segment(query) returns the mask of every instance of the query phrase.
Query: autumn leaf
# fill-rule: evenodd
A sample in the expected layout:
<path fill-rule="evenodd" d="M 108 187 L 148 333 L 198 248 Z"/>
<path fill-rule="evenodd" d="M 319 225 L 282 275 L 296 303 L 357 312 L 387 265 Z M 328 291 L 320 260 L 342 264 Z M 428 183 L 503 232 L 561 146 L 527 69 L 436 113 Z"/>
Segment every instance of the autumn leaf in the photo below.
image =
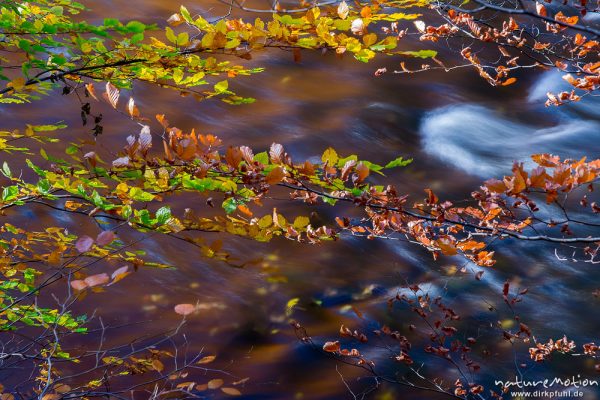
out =
<path fill-rule="evenodd" d="M 83 290 L 88 287 L 87 283 L 86 283 L 82 280 L 72 280 L 70 283 L 71 286 L 74 290 L 79 291 Z"/>
<path fill-rule="evenodd" d="M 352 33 L 358 36 L 360 36 L 364 34 L 366 30 L 366 28 L 364 22 L 361 18 L 358 18 L 353 21 L 352 20 L 351 29 Z"/>
<path fill-rule="evenodd" d="M 100 273 L 102 274 L 91 275 L 84 279 L 84 282 L 88 285 L 86 286 L 92 287 L 96 286 L 103 285 L 109 282 L 110 280 L 109 276 L 105 273 Z"/>
<path fill-rule="evenodd" d="M 121 280 L 131 273 L 131 272 L 128 271 L 129 267 L 127 266 L 123 266 L 114 271 L 111 276 L 112 280 L 111 285 Z"/>
<path fill-rule="evenodd" d="M 174 311 L 178 314 L 185 316 L 189 315 L 196 311 L 196 306 L 192 304 L 179 304 L 174 307 Z"/>
<path fill-rule="evenodd" d="M 81 253 L 85 253 L 91 249 L 94 243 L 94 239 L 86 235 L 80 237 L 77 241 L 75 245 L 76 249 Z"/>
<path fill-rule="evenodd" d="M 510 78 L 501 83 L 502 86 L 507 86 L 512 84 L 516 82 L 517 80 L 517 78 L 513 77 Z"/>
<path fill-rule="evenodd" d="M 269 155 L 272 163 L 275 164 L 282 164 L 283 162 L 284 153 L 284 149 L 282 145 L 277 143 L 272 143 L 272 144 L 269 151 Z"/>
<path fill-rule="evenodd" d="M 343 20 L 345 20 L 348 16 L 349 12 L 349 8 L 346 2 L 344 0 L 338 5 L 337 12 L 338 16 Z"/>
<path fill-rule="evenodd" d="M 239 396 L 243 394 L 237 389 L 229 387 L 224 387 L 220 389 L 222 390 L 221 391 L 229 395 L 234 396 Z"/>
<path fill-rule="evenodd" d="M 209 355 L 204 357 L 197 362 L 197 364 L 207 364 L 213 362 L 216 358 L 217 357 L 213 355 Z"/>
<path fill-rule="evenodd" d="M 118 102 L 120 93 L 119 89 L 115 87 L 112 83 L 108 82 L 106 84 L 106 89 L 104 94 L 104 98 L 108 101 L 111 106 L 116 109 L 117 107 Z"/>
<path fill-rule="evenodd" d="M 136 118 L 140 116 L 140 113 L 138 108 L 135 104 L 133 97 L 130 97 L 129 102 L 128 100 L 127 110 L 131 118 Z"/>
<path fill-rule="evenodd" d="M 96 243 L 97 245 L 102 247 L 111 244 L 116 238 L 114 232 L 108 230 L 102 232 L 98 235 L 96 239 Z"/>
<path fill-rule="evenodd" d="M 211 389 L 217 389 L 221 387 L 224 383 L 223 379 L 213 379 L 208 382 L 208 388 Z"/>
<path fill-rule="evenodd" d="M 153 360 L 151 364 L 153 369 L 158 372 L 162 372 L 164 370 L 164 366 L 162 362 L 160 360 L 156 359 L 154 360 Z"/>
<path fill-rule="evenodd" d="M 273 185 L 281 182 L 285 176 L 285 172 L 283 168 L 279 166 L 274 168 L 273 168 L 268 174 L 265 179 L 266 183 Z"/>
<path fill-rule="evenodd" d="M 332 342 L 326 342 L 323 346 L 323 350 L 327 352 L 339 352 L 341 347 L 339 341 L 336 341 Z"/>
<path fill-rule="evenodd" d="M 85 85 L 85 88 L 88 94 L 97 101 L 98 101 L 98 98 L 96 94 L 94 85 L 91 83 L 89 83 Z"/>
<path fill-rule="evenodd" d="M 357 182 L 360 183 L 369 176 L 370 171 L 368 167 L 365 163 L 360 162 L 356 167 L 357 177 Z"/>

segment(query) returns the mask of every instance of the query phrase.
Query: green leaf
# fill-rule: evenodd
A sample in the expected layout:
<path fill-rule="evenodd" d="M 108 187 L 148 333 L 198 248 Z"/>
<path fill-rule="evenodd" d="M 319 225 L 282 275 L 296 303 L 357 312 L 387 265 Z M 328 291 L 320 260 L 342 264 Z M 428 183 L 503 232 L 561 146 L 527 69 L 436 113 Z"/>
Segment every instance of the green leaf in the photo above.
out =
<path fill-rule="evenodd" d="M 218 82 L 214 85 L 214 89 L 216 93 L 220 94 L 226 92 L 228 89 L 228 81 L 226 80 Z"/>
<path fill-rule="evenodd" d="M 229 214 L 233 213 L 237 208 L 239 203 L 238 202 L 235 198 L 231 197 L 223 201 L 222 206 L 222 207 L 228 215 Z"/>
<path fill-rule="evenodd" d="M 10 178 L 12 177 L 11 171 L 6 161 L 4 161 L 2 167 L 2 172 L 5 177 Z"/>
<path fill-rule="evenodd" d="M 395 159 L 386 164 L 384 168 L 388 168 L 403 167 L 408 165 L 414 160 L 410 159 L 403 159 L 403 157 L 399 157 Z"/>
<path fill-rule="evenodd" d="M 141 33 L 145 31 L 146 29 L 146 25 L 138 21 L 130 21 L 126 26 L 128 32 L 131 33 Z"/>
<path fill-rule="evenodd" d="M 437 51 L 431 50 L 421 50 L 417 51 L 401 51 L 397 53 L 399 54 L 406 55 L 419 58 L 424 58 L 422 59 L 428 58 L 432 58 L 436 56 L 437 55 Z"/>
<path fill-rule="evenodd" d="M 255 155 L 254 156 L 253 158 L 254 160 L 259 162 L 264 165 L 268 165 L 269 163 L 269 156 L 267 152 L 265 151 L 266 152 L 261 152 Z"/>
<path fill-rule="evenodd" d="M 171 210 L 167 207 L 160 207 L 156 212 L 156 218 L 157 222 L 159 225 L 163 225 L 167 223 L 171 218 Z"/>
<path fill-rule="evenodd" d="M 19 188 L 16 186 L 8 186 L 3 189 L 2 196 L 2 200 L 5 202 L 9 202 L 14 200 L 17 199 L 19 192 Z"/>

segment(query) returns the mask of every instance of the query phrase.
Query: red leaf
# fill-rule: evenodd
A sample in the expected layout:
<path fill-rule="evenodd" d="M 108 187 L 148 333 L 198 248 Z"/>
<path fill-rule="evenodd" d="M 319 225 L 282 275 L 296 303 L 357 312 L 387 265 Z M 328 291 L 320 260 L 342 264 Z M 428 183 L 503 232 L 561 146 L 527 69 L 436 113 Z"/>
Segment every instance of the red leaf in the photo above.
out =
<path fill-rule="evenodd" d="M 327 352 L 339 352 L 340 350 L 340 345 L 339 341 L 335 341 L 333 342 L 326 342 L 323 346 L 323 350 Z"/>

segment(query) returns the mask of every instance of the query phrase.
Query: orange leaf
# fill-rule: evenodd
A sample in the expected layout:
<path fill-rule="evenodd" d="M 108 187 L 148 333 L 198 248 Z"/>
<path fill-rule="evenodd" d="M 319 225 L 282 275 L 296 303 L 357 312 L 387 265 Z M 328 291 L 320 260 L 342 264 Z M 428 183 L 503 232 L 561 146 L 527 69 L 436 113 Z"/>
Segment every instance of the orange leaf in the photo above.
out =
<path fill-rule="evenodd" d="M 217 389 L 223 385 L 224 381 L 221 379 L 213 379 L 208 382 L 208 388 L 211 389 Z"/>
<path fill-rule="evenodd" d="M 341 347 L 339 341 L 336 341 L 332 342 L 326 342 L 323 346 L 323 350 L 327 352 L 339 352 Z"/>
<path fill-rule="evenodd" d="M 242 393 L 238 390 L 234 388 L 228 387 L 223 387 L 225 388 L 221 388 L 221 391 L 229 395 L 236 396 L 240 396 Z"/>
<path fill-rule="evenodd" d="M 216 356 L 212 355 L 210 355 L 204 357 L 197 362 L 197 364 L 206 364 L 210 363 L 216 359 Z"/>

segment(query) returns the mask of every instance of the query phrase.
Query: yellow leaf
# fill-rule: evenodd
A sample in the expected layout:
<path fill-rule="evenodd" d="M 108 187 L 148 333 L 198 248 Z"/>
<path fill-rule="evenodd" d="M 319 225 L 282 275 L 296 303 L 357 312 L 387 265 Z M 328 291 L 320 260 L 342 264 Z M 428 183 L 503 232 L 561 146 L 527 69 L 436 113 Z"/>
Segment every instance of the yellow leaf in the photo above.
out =
<path fill-rule="evenodd" d="M 216 356 L 212 355 L 210 355 L 204 357 L 197 362 L 197 364 L 206 364 L 210 363 L 216 359 Z"/>

